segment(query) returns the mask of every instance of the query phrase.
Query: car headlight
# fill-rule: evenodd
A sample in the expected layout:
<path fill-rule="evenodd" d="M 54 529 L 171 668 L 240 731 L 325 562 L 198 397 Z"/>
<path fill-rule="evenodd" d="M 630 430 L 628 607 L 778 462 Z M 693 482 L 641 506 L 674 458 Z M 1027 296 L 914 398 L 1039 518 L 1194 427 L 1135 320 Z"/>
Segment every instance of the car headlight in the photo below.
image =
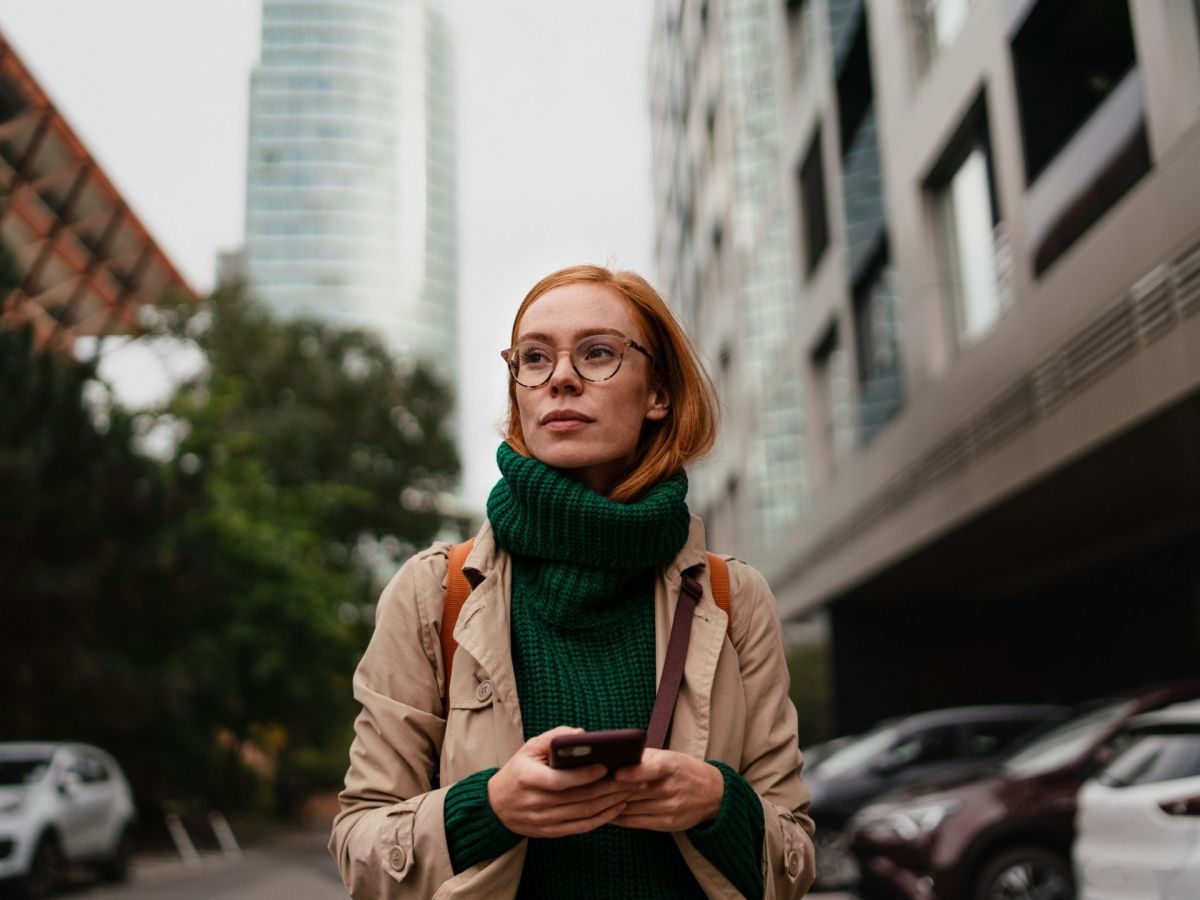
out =
<path fill-rule="evenodd" d="M 962 806 L 961 801 L 949 800 L 926 803 L 894 809 L 885 812 L 881 810 L 877 815 L 864 816 L 854 823 L 856 829 L 869 833 L 879 833 L 892 834 L 904 840 L 911 840 L 930 833 Z"/>

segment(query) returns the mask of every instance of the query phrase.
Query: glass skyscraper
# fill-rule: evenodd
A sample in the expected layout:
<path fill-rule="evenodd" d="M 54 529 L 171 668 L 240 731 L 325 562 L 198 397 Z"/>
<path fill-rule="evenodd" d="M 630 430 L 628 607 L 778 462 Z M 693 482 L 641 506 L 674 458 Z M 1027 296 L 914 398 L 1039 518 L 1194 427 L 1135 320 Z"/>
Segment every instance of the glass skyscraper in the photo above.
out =
<path fill-rule="evenodd" d="M 455 381 L 457 310 L 456 179 L 453 46 L 446 22 L 430 0 L 263 0 L 261 60 L 251 75 L 246 214 L 246 272 L 252 288 L 271 308 L 284 315 L 308 315 L 372 329 L 402 358 L 427 357 L 449 385 Z"/>

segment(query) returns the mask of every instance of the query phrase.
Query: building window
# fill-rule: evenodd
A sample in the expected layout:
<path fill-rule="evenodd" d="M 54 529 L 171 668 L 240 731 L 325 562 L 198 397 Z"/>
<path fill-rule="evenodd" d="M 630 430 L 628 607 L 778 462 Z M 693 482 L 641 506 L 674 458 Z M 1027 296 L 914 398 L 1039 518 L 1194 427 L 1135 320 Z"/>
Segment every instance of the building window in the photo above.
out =
<path fill-rule="evenodd" d="M 966 344 L 977 339 L 993 327 L 1008 303 L 1007 291 L 1010 269 L 1007 229 L 999 216 L 986 120 L 986 107 L 981 97 L 955 134 L 927 183 L 932 196 L 938 230 L 940 281 L 951 308 L 959 344 Z"/>
<path fill-rule="evenodd" d="M 940 52 L 954 44 L 962 30 L 968 18 L 973 0 L 919 0 L 921 9 L 917 16 L 923 40 L 924 60 L 926 66 L 930 65 Z"/>
<path fill-rule="evenodd" d="M 803 221 L 806 274 L 811 275 L 820 261 L 829 243 L 829 232 L 821 133 L 819 128 L 813 138 L 800 169 L 799 180 L 800 203 Z"/>
<path fill-rule="evenodd" d="M 1012 42 L 1012 56 L 1017 89 L 1027 183 L 1031 184 L 1136 62 L 1127 0 L 1045 0 L 1036 4 Z"/>
<path fill-rule="evenodd" d="M 902 409 L 902 385 L 899 356 L 897 297 L 894 269 L 885 250 L 879 254 L 854 292 L 853 302 L 859 377 L 859 420 L 862 443 L 867 444 Z"/>
<path fill-rule="evenodd" d="M 827 478 L 839 469 L 852 451 L 854 439 L 853 430 L 852 391 L 848 355 L 840 344 L 836 323 L 831 325 L 813 354 L 813 376 L 816 398 L 816 437 L 819 444 L 815 457 L 823 465 Z"/>

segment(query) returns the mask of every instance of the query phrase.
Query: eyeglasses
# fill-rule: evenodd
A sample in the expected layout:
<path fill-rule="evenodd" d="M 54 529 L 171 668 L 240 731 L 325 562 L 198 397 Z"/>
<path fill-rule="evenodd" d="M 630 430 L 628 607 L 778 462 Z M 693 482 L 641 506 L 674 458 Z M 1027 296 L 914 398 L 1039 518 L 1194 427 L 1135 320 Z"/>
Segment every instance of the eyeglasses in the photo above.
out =
<path fill-rule="evenodd" d="M 585 337 L 576 343 L 571 352 L 572 367 L 581 378 L 590 382 L 603 382 L 615 376 L 620 369 L 627 347 L 642 353 L 654 364 L 654 358 L 648 350 L 631 339 L 614 334 L 598 334 Z M 515 381 L 525 387 L 539 387 L 549 380 L 557 363 L 558 351 L 539 342 L 526 341 L 500 352 Z"/>

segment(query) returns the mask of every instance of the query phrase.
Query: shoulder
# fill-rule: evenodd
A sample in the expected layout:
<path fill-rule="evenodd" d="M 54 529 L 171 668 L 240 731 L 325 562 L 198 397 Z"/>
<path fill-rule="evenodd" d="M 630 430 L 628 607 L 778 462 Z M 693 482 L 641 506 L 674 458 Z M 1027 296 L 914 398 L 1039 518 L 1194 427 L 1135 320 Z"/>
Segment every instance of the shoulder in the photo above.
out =
<path fill-rule="evenodd" d="M 779 632 L 779 619 L 775 599 L 766 578 L 754 567 L 737 557 L 726 554 L 716 554 L 725 561 L 729 573 L 730 595 L 730 638 L 739 651 L 747 644 Z"/>
<path fill-rule="evenodd" d="M 383 627 L 396 618 L 411 621 L 415 617 L 422 625 L 440 621 L 444 601 L 450 543 L 439 541 L 411 556 L 392 577 L 382 592 L 377 610 L 376 627 Z"/>

